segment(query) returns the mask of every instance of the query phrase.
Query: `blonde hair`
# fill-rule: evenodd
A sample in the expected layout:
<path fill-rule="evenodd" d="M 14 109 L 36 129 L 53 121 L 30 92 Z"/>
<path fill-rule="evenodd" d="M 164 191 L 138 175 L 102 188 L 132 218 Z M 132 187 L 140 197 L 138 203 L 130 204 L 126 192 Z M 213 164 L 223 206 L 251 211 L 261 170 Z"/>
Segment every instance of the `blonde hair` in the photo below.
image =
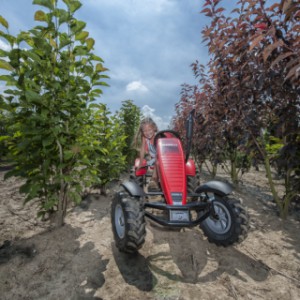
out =
<path fill-rule="evenodd" d="M 158 128 L 156 124 L 153 120 L 153 119 L 149 117 L 146 117 L 142 118 L 137 132 L 135 136 L 134 143 L 135 147 L 137 150 L 139 149 L 141 145 L 140 144 L 142 140 L 143 134 L 143 129 L 144 125 L 148 124 L 152 127 L 156 134 L 157 131 L 158 133 Z"/>

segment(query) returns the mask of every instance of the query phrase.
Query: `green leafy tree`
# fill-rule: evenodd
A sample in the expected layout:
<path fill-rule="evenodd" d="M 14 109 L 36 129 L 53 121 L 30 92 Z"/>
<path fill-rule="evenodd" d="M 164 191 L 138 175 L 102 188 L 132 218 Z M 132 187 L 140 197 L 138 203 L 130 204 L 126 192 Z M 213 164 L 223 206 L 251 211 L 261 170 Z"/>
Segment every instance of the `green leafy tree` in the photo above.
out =
<path fill-rule="evenodd" d="M 123 150 L 126 145 L 126 137 L 123 132 L 122 124 L 117 116 L 112 115 L 105 104 L 92 104 L 90 107 L 90 124 L 87 124 L 83 129 L 83 133 L 81 137 L 83 143 L 85 144 L 86 158 L 92 169 L 97 178 L 93 187 L 99 187 L 102 194 L 106 194 L 106 188 L 108 183 L 119 178 L 121 173 L 124 169 L 126 164 L 126 158 L 123 154 L 124 150 Z"/>
<path fill-rule="evenodd" d="M 135 105 L 132 100 L 127 100 L 122 102 L 122 106 L 118 114 L 118 116 L 122 125 L 123 131 L 126 137 L 125 142 L 125 146 L 123 149 L 123 153 L 126 157 L 126 161 L 129 166 L 133 165 L 134 160 L 137 156 L 137 149 L 134 148 L 134 137 L 139 125 L 141 116 L 140 108 Z"/>
<path fill-rule="evenodd" d="M 41 8 L 35 12 L 34 19 L 42 24 L 26 32 L 20 32 L 16 37 L 9 34 L 7 21 L 1 16 L 0 23 L 6 29 L 0 32 L 0 36 L 10 44 L 12 50 L 8 51 L 1 50 L 0 68 L 8 72 L 0 78 L 8 86 L 3 95 L 6 110 L 10 113 L 14 123 L 14 134 L 10 142 L 10 152 L 13 156 L 17 166 L 6 176 L 23 176 L 26 180 L 20 191 L 26 194 L 26 201 L 38 197 L 41 207 L 40 214 L 50 211 L 56 211 L 56 226 L 62 226 L 69 200 L 80 202 L 80 195 L 84 184 L 92 182 L 95 178 L 95 170 L 89 166 L 93 165 L 86 156 L 86 143 L 81 144 L 82 128 L 90 122 L 90 111 L 87 104 L 103 93 L 99 86 L 108 85 L 102 80 L 108 76 L 103 74 L 107 69 L 103 67 L 103 60 L 93 53 L 94 40 L 85 29 L 86 23 L 75 18 L 75 13 L 82 5 L 80 1 L 74 0 L 34 0 L 33 3 Z M 90 152 L 94 150 L 95 145 L 89 142 Z"/>
<path fill-rule="evenodd" d="M 8 117 L 7 115 L 2 108 L 3 101 L 1 95 L 0 96 L 0 161 L 7 155 L 8 151 L 7 142 L 10 136 L 9 137 L 8 126 Z"/>

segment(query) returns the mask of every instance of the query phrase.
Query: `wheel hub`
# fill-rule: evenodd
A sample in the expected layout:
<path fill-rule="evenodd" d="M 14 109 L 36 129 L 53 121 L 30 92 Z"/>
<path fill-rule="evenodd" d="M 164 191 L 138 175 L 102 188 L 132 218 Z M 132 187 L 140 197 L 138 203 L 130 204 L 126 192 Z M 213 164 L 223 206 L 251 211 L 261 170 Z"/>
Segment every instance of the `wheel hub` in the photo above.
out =
<path fill-rule="evenodd" d="M 125 220 L 123 210 L 120 204 L 118 204 L 115 209 L 115 226 L 117 233 L 119 237 L 120 238 L 124 238 L 125 234 Z"/>
<path fill-rule="evenodd" d="M 206 221 L 209 227 L 215 232 L 219 234 L 223 234 L 227 232 L 230 228 L 231 226 L 231 218 L 230 214 L 228 210 L 222 203 L 218 202 L 213 204 L 214 206 L 214 210 L 215 214 L 212 216 L 206 219 Z"/>

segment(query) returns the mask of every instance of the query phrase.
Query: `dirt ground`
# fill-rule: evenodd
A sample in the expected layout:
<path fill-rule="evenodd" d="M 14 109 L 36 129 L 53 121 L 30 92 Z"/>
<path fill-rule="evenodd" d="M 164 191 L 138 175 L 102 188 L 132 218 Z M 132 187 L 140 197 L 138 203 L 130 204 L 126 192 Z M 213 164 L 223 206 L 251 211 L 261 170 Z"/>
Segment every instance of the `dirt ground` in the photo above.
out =
<path fill-rule="evenodd" d="M 118 186 L 112 186 L 107 197 L 102 196 L 95 191 L 86 198 L 79 207 L 70 209 L 66 219 L 66 225 L 59 229 L 53 229 L 50 223 L 41 221 L 36 218 L 36 205 L 22 205 L 24 199 L 18 192 L 21 180 L 13 178 L 6 181 L 2 180 L 5 170 L 0 170 L 0 300 L 63 299 L 82 300 L 93 299 L 155 299 L 159 300 L 196 299 L 300 299 L 300 211 L 295 211 L 286 222 L 279 219 L 263 172 L 252 171 L 244 176 L 242 184 L 235 192 L 235 197 L 242 198 L 249 211 L 251 219 L 251 228 L 247 238 L 239 245 L 226 248 L 216 246 L 209 243 L 199 228 L 188 229 L 177 231 L 162 230 L 148 222 L 146 242 L 137 256 L 129 256 L 118 252 L 114 245 L 110 220 L 110 207 L 111 197 Z M 226 180 L 226 176 L 222 176 L 221 180 Z"/>

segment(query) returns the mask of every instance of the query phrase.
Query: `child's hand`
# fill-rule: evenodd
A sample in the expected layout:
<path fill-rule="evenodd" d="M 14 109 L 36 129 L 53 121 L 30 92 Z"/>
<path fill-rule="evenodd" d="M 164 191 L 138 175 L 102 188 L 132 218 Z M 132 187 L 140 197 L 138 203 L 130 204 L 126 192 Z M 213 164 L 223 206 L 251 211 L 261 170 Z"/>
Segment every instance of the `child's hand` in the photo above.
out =
<path fill-rule="evenodd" d="M 143 165 L 139 166 L 135 169 L 139 170 L 143 168 L 147 168 L 149 166 L 147 165 Z"/>
<path fill-rule="evenodd" d="M 136 168 L 138 170 L 146 167 L 148 166 L 143 164 L 143 160 L 139 160 L 139 162 Z"/>

